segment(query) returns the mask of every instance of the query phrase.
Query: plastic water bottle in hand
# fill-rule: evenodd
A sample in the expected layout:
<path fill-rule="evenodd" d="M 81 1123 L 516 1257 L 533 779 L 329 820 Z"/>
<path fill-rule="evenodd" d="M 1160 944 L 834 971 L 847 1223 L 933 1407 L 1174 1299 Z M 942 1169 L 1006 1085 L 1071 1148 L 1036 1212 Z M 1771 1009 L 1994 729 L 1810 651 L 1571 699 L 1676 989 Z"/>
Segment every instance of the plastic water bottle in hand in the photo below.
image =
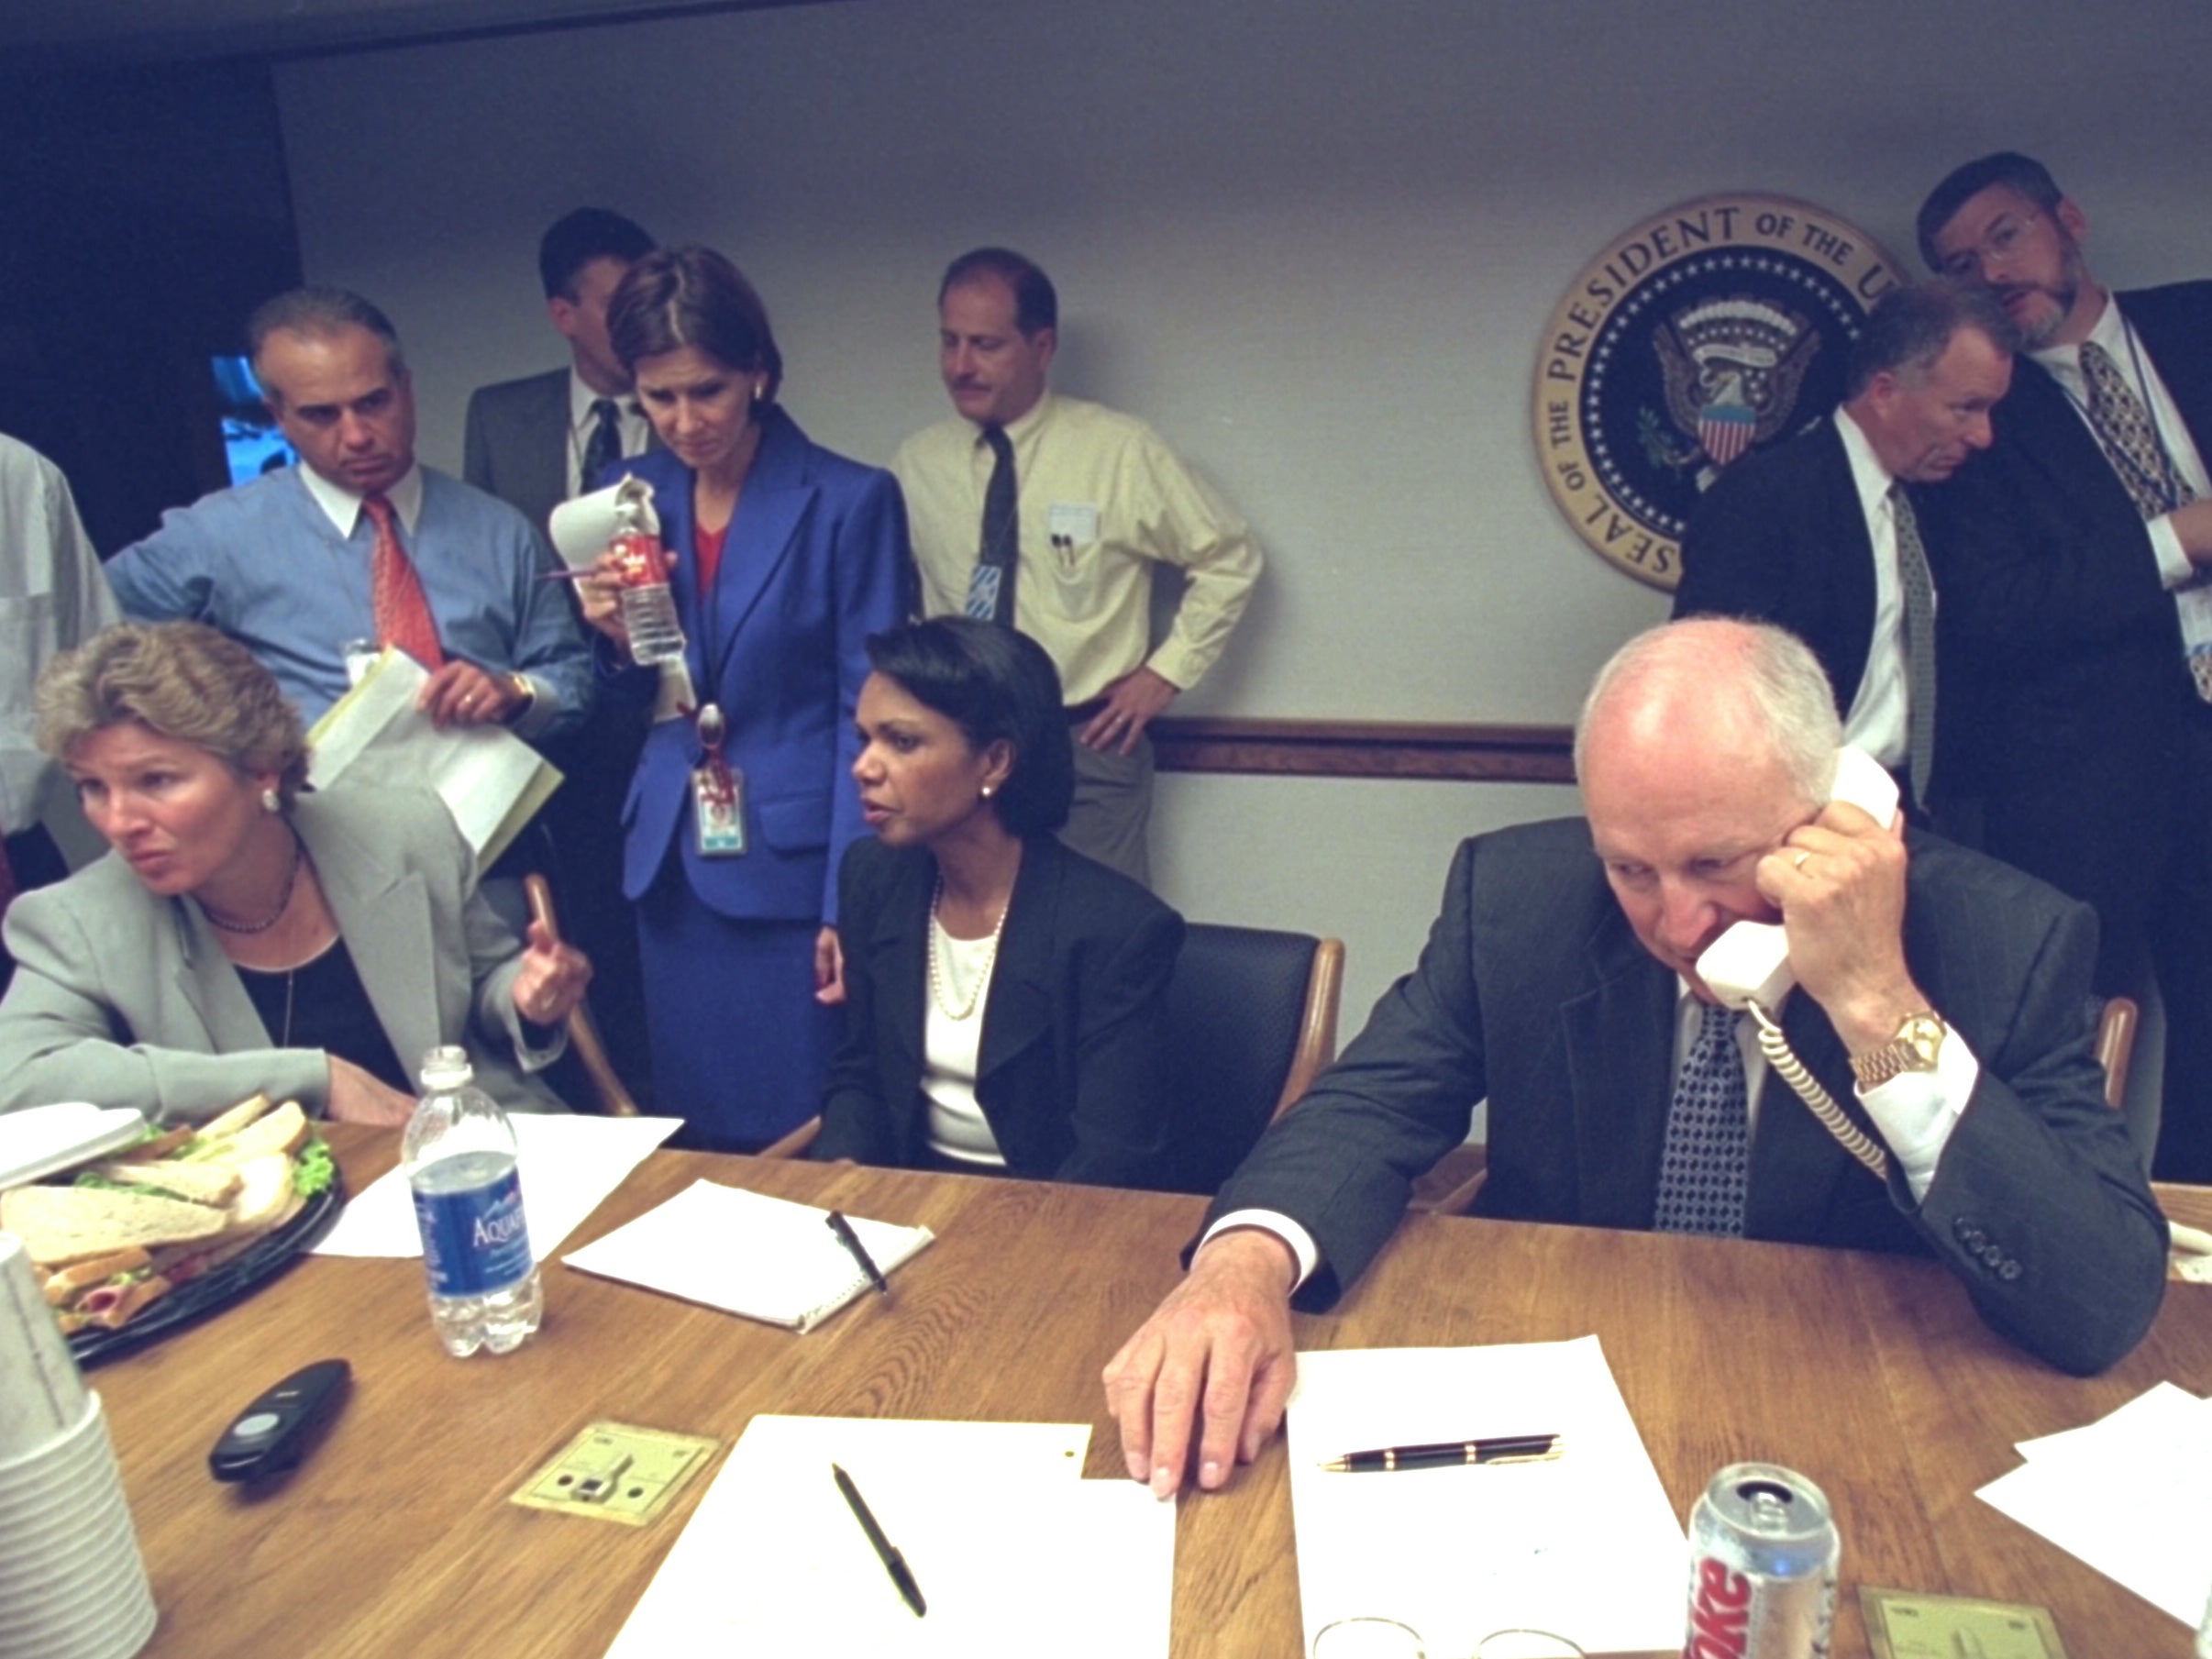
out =
<path fill-rule="evenodd" d="M 610 547 L 621 564 L 619 605 L 633 659 L 642 667 L 682 660 L 686 641 L 677 615 L 662 542 L 649 517 L 651 486 L 631 474 L 617 487 L 615 500 L 617 528 Z"/>
<path fill-rule="evenodd" d="M 466 1356 L 483 1347 L 497 1355 L 515 1348 L 539 1329 L 543 1294 L 526 1226 L 518 1174 L 516 1137 L 503 1109 L 472 1083 L 472 1067 L 464 1048 L 443 1045 L 426 1054 L 420 1074 L 423 1093 L 404 1134 L 402 1159 L 423 1240 L 430 1312 L 437 1333 L 449 1355 Z"/>

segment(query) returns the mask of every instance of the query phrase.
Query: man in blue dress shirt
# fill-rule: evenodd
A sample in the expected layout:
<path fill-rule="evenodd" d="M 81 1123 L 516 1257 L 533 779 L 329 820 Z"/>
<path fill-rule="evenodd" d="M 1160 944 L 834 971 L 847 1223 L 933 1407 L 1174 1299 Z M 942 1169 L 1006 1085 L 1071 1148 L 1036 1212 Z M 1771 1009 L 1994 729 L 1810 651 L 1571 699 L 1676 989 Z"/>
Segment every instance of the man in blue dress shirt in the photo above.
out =
<path fill-rule="evenodd" d="M 125 612 L 138 620 L 199 619 L 241 641 L 269 669 L 311 724 L 348 689 L 348 646 L 393 638 L 390 594 L 382 619 L 374 592 L 380 533 L 398 539 L 400 583 L 416 588 L 436 634 L 424 706 L 438 724 L 502 723 L 531 740 L 574 727 L 592 697 L 591 661 L 565 592 L 541 578 L 555 566 L 542 536 L 513 507 L 415 462 L 413 389 L 394 329 L 374 304 L 341 289 L 303 288 L 265 302 L 247 325 L 253 366 L 270 409 L 301 463 L 166 513 L 160 529 L 111 560 L 107 573 Z"/>

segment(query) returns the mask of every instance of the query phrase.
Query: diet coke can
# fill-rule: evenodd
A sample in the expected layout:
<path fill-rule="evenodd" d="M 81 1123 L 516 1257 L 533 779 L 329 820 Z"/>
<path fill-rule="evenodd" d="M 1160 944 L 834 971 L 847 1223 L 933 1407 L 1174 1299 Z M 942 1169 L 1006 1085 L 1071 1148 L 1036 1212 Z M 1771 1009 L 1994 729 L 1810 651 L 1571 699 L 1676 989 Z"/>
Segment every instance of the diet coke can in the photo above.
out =
<path fill-rule="evenodd" d="M 1775 1465 L 1747 1463 L 1727 1466 L 1716 1475 L 1694 1508 L 1689 1525 L 1690 1563 L 1687 1627 L 1683 1659 L 1826 1659 L 1830 1651 L 1841 1541 L 1824 1493 L 1806 1477 Z"/>

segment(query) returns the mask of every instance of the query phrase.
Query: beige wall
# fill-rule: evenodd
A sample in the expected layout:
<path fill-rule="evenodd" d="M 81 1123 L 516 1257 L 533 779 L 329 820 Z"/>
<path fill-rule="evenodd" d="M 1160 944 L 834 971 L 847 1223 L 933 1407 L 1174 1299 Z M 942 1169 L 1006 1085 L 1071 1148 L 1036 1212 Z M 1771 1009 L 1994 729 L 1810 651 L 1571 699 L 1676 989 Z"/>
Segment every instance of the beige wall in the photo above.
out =
<path fill-rule="evenodd" d="M 850 0 L 846 3 L 342 56 L 279 70 L 285 140 L 307 272 L 363 288 L 393 313 L 418 372 L 426 459 L 457 469 L 468 390 L 559 361 L 532 271 L 536 236 L 557 214 L 586 201 L 625 208 L 666 239 L 708 241 L 734 254 L 766 294 L 791 364 L 785 400 L 818 439 L 875 461 L 945 407 L 934 371 L 934 281 L 947 256 L 985 239 L 1018 245 L 1053 271 L 1064 299 L 1061 385 L 1145 415 L 1250 516 L 1271 557 L 1267 583 L 1222 669 L 1183 702 L 1188 712 L 1341 718 L 1565 722 L 1596 662 L 1665 603 L 1580 549 L 1542 490 L 1526 429 L 1527 388 L 1544 318 L 1581 264 L 1640 216 L 1683 198 L 1733 189 L 1801 195 L 1867 227 L 1909 260 L 1911 209 L 1949 164 L 2009 144 L 2043 153 L 2090 212 L 2098 270 L 2130 283 L 2212 272 L 2202 176 L 2212 125 L 2197 71 L 2212 43 L 2212 7 L 2193 0 L 2087 7 L 2074 0 L 1858 5 L 1297 0 Z M 1351 1023 L 1418 948 L 1459 835 L 1574 808 L 1564 788 L 1166 778 L 1155 838 L 1162 890 L 1193 917 L 1333 930 L 1349 939 Z"/>

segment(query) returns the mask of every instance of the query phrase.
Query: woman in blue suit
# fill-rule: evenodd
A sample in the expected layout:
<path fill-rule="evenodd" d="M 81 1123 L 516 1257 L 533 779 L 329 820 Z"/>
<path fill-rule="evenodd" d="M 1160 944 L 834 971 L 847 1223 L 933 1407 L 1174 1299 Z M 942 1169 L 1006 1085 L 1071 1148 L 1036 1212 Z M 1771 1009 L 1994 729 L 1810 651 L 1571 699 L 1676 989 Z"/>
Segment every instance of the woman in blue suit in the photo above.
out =
<path fill-rule="evenodd" d="M 775 402 L 783 368 L 762 303 L 741 273 L 718 253 L 693 247 L 652 253 L 633 267 L 609 304 L 609 337 L 664 448 L 611 468 L 603 483 L 631 471 L 651 485 L 687 647 L 683 669 L 660 676 L 657 713 L 625 805 L 624 892 L 636 904 L 657 1095 L 687 1119 L 690 1145 L 752 1151 L 807 1118 L 818 1100 L 843 994 L 835 907 L 838 858 L 866 828 L 846 776 L 857 753 L 853 716 L 868 668 L 865 638 L 896 622 L 909 551 L 902 500 L 891 477 L 814 446 Z M 603 578 L 582 584 L 585 618 L 625 652 L 602 654 L 607 673 L 650 695 L 655 677 L 630 667 L 614 584 Z"/>

